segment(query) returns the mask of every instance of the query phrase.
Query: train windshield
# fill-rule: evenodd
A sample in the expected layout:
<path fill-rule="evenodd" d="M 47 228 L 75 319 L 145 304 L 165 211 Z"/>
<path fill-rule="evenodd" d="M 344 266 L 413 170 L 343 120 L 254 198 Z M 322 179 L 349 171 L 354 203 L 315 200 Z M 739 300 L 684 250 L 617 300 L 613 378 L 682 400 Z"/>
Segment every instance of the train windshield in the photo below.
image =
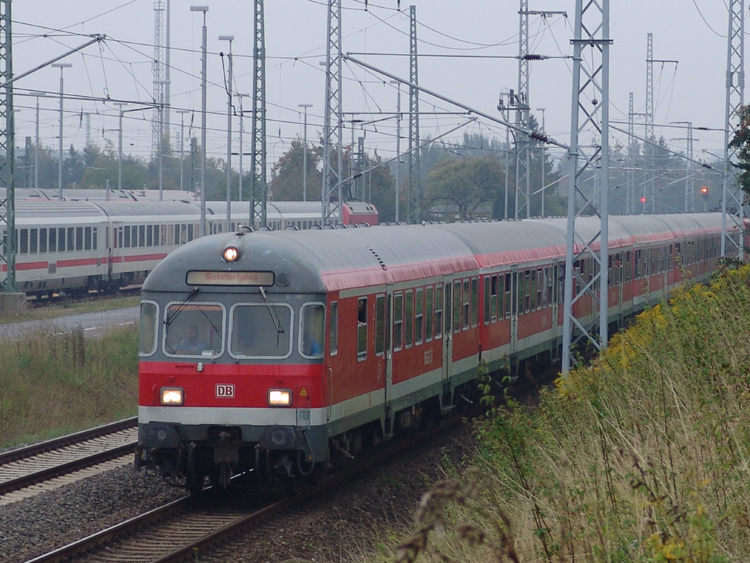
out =
<path fill-rule="evenodd" d="M 283 358 L 291 355 L 292 329 L 292 308 L 285 304 L 276 304 L 268 302 L 263 304 L 239 304 L 232 308 L 231 317 L 230 353 L 236 357 L 271 358 Z"/>
<path fill-rule="evenodd" d="M 165 315 L 164 347 L 166 354 L 176 356 L 184 356 L 215 357 L 221 355 L 223 350 L 224 334 L 224 309 L 221 304 L 205 303 L 183 303 L 170 304 L 167 308 Z"/>

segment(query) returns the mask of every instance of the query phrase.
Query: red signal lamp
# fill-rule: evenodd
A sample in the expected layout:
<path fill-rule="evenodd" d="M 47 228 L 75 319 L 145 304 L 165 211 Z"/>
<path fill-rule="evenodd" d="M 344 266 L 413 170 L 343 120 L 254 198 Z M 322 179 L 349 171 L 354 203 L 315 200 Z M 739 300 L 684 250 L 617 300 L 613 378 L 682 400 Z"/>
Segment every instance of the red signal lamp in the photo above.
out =
<path fill-rule="evenodd" d="M 707 196 L 708 192 L 708 188 L 704 186 L 701 189 L 701 193 L 703 196 Z"/>
<path fill-rule="evenodd" d="M 646 202 L 646 198 L 645 197 L 641 197 L 640 199 L 641 203 L 645 203 Z"/>

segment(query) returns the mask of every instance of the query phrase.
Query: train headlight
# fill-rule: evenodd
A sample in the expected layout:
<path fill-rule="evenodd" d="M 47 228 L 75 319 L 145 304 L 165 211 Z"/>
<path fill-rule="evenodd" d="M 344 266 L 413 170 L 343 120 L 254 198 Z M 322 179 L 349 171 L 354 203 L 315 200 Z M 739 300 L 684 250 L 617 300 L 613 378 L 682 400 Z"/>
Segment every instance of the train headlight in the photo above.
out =
<path fill-rule="evenodd" d="M 292 391 L 287 389 L 269 389 L 268 394 L 268 402 L 269 406 L 280 407 L 289 407 L 292 403 Z"/>
<path fill-rule="evenodd" d="M 225 261 L 230 263 L 238 260 L 240 256 L 240 252 L 238 248 L 231 246 L 224 249 L 222 256 Z"/>
<path fill-rule="evenodd" d="M 160 400 L 162 405 L 171 405 L 173 406 L 182 405 L 184 400 L 184 390 L 181 388 L 167 387 L 163 387 L 160 391 Z"/>

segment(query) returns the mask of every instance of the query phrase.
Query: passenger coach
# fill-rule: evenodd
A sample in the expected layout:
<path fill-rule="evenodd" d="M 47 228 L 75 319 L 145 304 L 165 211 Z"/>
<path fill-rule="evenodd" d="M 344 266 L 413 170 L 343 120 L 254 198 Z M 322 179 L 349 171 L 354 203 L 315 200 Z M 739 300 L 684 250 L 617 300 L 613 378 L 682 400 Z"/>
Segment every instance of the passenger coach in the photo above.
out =
<path fill-rule="evenodd" d="M 562 342 L 565 219 L 534 220 L 304 231 L 243 232 L 207 236 L 179 249 L 155 267 L 142 288 L 138 464 L 159 468 L 163 475 L 199 490 L 206 478 L 227 487 L 231 475 L 251 471 L 262 484 L 295 479 L 357 454 L 363 446 L 387 439 L 399 430 L 434 420 L 471 398 L 478 363 L 484 359 L 492 371 L 531 359 L 557 357 Z M 720 214 L 611 217 L 609 233 L 609 319 L 614 324 L 664 296 L 687 275 L 702 280 L 715 268 L 721 237 Z M 592 281 L 596 266 L 588 259 L 575 261 L 577 288 Z M 584 297 L 576 303 L 576 317 L 584 321 L 598 318 L 595 301 Z M 581 220 L 577 229 L 591 240 L 599 229 L 594 218 Z"/>

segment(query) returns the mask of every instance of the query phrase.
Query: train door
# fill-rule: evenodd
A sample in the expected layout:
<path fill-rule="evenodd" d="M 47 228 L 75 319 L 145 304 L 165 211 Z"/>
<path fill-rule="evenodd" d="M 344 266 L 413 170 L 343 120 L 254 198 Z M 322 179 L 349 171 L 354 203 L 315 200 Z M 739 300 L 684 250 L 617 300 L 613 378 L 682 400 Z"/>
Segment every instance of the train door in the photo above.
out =
<path fill-rule="evenodd" d="M 450 381 L 453 370 L 452 354 L 453 344 L 453 299 L 452 286 L 453 280 L 446 278 L 444 284 L 443 323 L 444 321 L 443 334 L 443 347 L 442 378 L 443 396 L 450 400 L 451 394 Z"/>
<path fill-rule="evenodd" d="M 122 227 L 122 222 L 113 221 L 111 224 L 111 228 L 110 235 L 108 239 L 108 246 L 107 250 L 108 256 L 107 265 L 108 263 L 107 280 L 111 284 L 115 278 L 114 266 L 114 262 L 119 259 L 121 251 L 122 241 L 118 239 L 119 233 Z"/>
<path fill-rule="evenodd" d="M 518 332 L 519 310 L 518 283 L 518 278 L 519 274 L 518 270 L 518 266 L 513 266 L 510 278 L 511 282 L 510 294 L 511 298 L 511 315 L 510 338 L 510 352 L 511 358 L 514 358 L 516 354 L 518 345 Z M 522 271 L 520 275 L 524 275 Z"/>

